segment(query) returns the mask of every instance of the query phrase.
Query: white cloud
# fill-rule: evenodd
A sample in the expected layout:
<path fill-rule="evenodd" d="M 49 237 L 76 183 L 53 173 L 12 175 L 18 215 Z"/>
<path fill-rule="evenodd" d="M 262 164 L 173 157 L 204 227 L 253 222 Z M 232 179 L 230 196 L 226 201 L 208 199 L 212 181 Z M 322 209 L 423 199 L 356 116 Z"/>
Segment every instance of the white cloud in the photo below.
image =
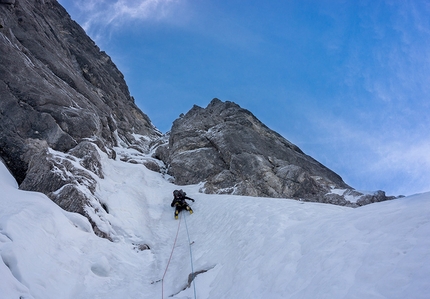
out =
<path fill-rule="evenodd" d="M 120 0 L 114 4 L 114 18 L 129 17 L 135 19 L 159 19 L 166 18 L 169 14 L 171 8 L 179 2 L 176 0 L 152 0 L 136 1 L 132 2 L 128 1 Z"/>
<path fill-rule="evenodd" d="M 118 27 L 136 21 L 167 21 L 176 17 L 175 12 L 180 11 L 186 0 L 77 0 L 74 4 L 79 11 L 79 23 L 83 24 L 84 29 L 88 32 L 94 32 L 106 27 Z"/>
<path fill-rule="evenodd" d="M 339 119 L 332 118 L 321 124 L 324 129 L 321 133 L 335 145 L 323 145 L 336 151 L 335 144 L 339 149 L 339 160 L 342 160 L 340 168 L 345 169 L 354 176 L 354 180 L 379 181 L 383 190 L 388 185 L 393 194 L 430 191 L 430 139 L 427 134 L 430 121 L 429 111 L 430 77 L 430 58 L 428 54 L 430 33 L 430 22 L 427 16 L 430 11 L 430 5 L 423 2 L 402 2 L 394 1 L 390 3 L 378 2 L 372 11 L 360 6 L 360 26 L 356 36 L 347 45 L 347 54 L 344 66 L 344 88 L 339 91 L 339 98 L 348 103 L 350 111 L 347 116 L 336 115 Z M 324 132 L 336 132 L 331 134 Z"/>
<path fill-rule="evenodd" d="M 402 178 L 398 183 L 398 193 L 410 192 L 415 193 L 428 192 L 430 188 L 430 140 L 424 140 L 410 144 L 406 142 L 402 143 L 397 142 L 390 144 L 383 144 L 379 150 L 379 159 L 376 164 L 372 165 L 372 170 L 378 171 L 389 178 L 391 176 L 395 177 Z"/>
<path fill-rule="evenodd" d="M 412 133 L 408 131 L 400 131 L 394 128 L 391 130 L 387 127 L 380 128 L 361 126 L 350 119 L 344 119 L 340 116 L 328 115 L 323 118 L 321 112 L 310 117 L 316 129 L 313 145 L 306 145 L 315 153 L 308 153 L 343 177 L 348 184 L 355 188 L 366 190 L 373 190 L 382 189 L 392 196 L 401 194 L 408 195 L 415 193 L 428 192 L 430 188 L 430 138 L 423 132 Z"/>

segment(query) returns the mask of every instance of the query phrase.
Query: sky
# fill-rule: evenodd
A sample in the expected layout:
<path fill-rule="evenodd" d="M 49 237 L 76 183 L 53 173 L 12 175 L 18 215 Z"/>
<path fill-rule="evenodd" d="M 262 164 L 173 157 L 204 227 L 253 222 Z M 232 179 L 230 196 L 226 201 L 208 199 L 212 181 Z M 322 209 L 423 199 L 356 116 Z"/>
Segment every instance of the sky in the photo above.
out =
<path fill-rule="evenodd" d="M 112 242 L 96 236 L 88 219 L 79 214 L 65 211 L 42 193 L 19 190 L 16 181 L 0 160 L 0 298 L 51 299 L 65 298 L 76 299 L 100 298 L 107 299 L 132 298 L 146 299 L 171 298 L 217 299 L 224 298 L 247 299 L 251 298 L 278 299 L 332 299 L 353 298 L 428 299 L 430 267 L 430 193 L 371 204 L 356 209 L 328 204 L 301 202 L 296 200 L 227 195 L 199 194 L 199 185 L 182 187 L 195 202 L 189 202 L 195 213 L 181 212 L 178 221 L 173 218 L 174 209 L 170 206 L 176 186 L 170 183 L 159 173 L 151 171 L 142 165 L 110 159 L 101 151 L 101 165 L 104 175 L 103 179 L 94 176 L 98 186 L 96 196 L 108 209 L 87 206 L 87 211 L 97 225 L 111 236 Z M 145 159 L 144 155 L 133 149 L 118 149 L 121 156 L 127 151 L 138 159 Z M 186 288 L 189 274 L 198 273 L 190 287 Z M 54 156 L 67 160 L 66 153 L 51 151 Z M 137 250 L 138 245 L 148 244 L 150 250 Z"/>
<path fill-rule="evenodd" d="M 281 1 L 142 0 L 59 0 L 74 20 L 80 24 L 101 49 L 107 53 L 124 75 L 131 93 L 140 109 L 149 116 L 155 126 L 164 133 L 170 130 L 173 121 L 182 113 L 186 113 L 195 104 L 205 108 L 214 97 L 224 101 L 232 101 L 249 110 L 267 126 L 298 146 L 306 153 L 337 173 L 353 188 L 364 191 L 384 190 L 389 195 L 407 195 L 430 191 L 430 41 L 430 3 L 426 1 L 381 1 L 305 1 L 301 0 Z"/>

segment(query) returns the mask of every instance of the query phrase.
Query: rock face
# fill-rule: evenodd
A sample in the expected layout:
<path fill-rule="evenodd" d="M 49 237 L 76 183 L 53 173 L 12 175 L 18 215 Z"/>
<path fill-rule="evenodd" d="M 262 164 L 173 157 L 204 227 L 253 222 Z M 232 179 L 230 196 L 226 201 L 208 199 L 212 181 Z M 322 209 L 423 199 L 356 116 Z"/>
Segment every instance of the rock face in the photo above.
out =
<path fill-rule="evenodd" d="M 79 25 L 73 21 L 64 9 L 56 0 L 22 0 L 16 1 L 2 0 L 0 7 L 0 155 L 23 189 L 43 192 L 65 209 L 86 215 L 88 206 L 100 211 L 98 200 L 94 195 L 95 183 L 94 176 L 102 178 L 103 172 L 98 161 L 100 149 L 111 157 L 116 156 L 113 147 L 137 145 L 143 151 L 148 150 L 150 140 L 158 138 L 160 134 L 151 123 L 148 117 L 137 108 L 121 73 L 116 67 L 108 55 L 100 50 Z M 138 134 L 145 138 L 135 138 Z"/>
<path fill-rule="evenodd" d="M 173 123 L 168 145 L 157 148 L 156 156 L 168 165 L 168 173 L 174 177 L 177 184 L 196 184 L 200 182 L 205 182 L 201 190 L 207 193 L 222 193 L 268 197 L 291 198 L 353 206 L 360 205 L 355 201 L 365 195 L 354 190 L 343 181 L 341 177 L 311 157 L 305 154 L 296 146 L 264 125 L 250 112 L 231 102 L 223 102 L 214 98 L 206 108 L 195 106 L 186 114 L 182 116 Z M 347 195 L 351 197 L 353 190 L 355 199 L 353 203 L 346 199 Z M 345 190 L 344 194 L 333 193 L 332 190 Z M 380 200 L 388 199 L 378 195 Z M 367 196 L 373 199 L 372 194 Z"/>

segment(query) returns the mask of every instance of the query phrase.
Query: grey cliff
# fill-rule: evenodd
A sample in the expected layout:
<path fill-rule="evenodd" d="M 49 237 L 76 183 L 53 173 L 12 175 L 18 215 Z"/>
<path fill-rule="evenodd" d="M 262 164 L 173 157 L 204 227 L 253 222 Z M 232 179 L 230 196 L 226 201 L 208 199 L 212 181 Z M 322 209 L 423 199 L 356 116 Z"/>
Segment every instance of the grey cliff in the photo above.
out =
<path fill-rule="evenodd" d="M 365 202 L 364 199 L 378 201 L 390 199 L 380 194 L 376 195 L 365 195 L 355 190 L 344 182 L 341 177 L 311 157 L 307 155 L 295 145 L 264 125 L 249 111 L 232 102 L 224 102 L 214 98 L 206 108 L 195 106 L 186 114 L 174 121 L 171 131 L 168 144 L 157 148 L 156 156 L 168 165 L 168 173 L 175 178 L 175 182 L 181 185 L 203 183 L 202 191 L 207 193 L 232 194 L 281 198 L 292 198 L 310 201 L 352 206 L 357 206 Z M 354 196 L 358 202 L 349 202 L 344 196 Z M 344 194 L 340 195 L 331 191 L 335 190 L 344 190 Z"/>
<path fill-rule="evenodd" d="M 138 146 L 143 151 L 149 151 L 149 140 L 158 138 L 161 134 L 151 123 L 149 118 L 136 106 L 126 84 L 123 76 L 107 54 L 100 50 L 77 23 L 73 21 L 61 5 L 55 0 L 28 0 L 4 1 L 0 2 L 0 155 L 19 183 L 21 189 L 39 191 L 44 193 L 65 209 L 88 216 L 86 209 L 101 211 L 101 202 L 94 196 L 95 184 L 94 176 L 103 177 L 98 155 L 100 150 L 115 158 L 114 146 Z M 136 139 L 133 134 L 149 137 Z M 79 162 L 81 166 L 77 168 L 75 162 Z"/>

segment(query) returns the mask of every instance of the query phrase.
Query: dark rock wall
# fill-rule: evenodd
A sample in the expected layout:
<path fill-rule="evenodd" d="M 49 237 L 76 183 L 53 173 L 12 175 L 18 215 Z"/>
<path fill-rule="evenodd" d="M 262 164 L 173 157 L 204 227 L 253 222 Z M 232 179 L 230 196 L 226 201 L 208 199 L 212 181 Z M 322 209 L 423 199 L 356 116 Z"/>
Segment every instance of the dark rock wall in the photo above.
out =
<path fill-rule="evenodd" d="M 169 174 L 175 178 L 175 183 L 182 185 L 204 182 L 202 190 L 207 193 L 222 193 L 269 197 L 292 198 L 321 202 L 355 206 L 348 201 L 342 196 L 335 194 L 330 194 L 333 189 L 354 190 L 343 181 L 341 177 L 314 159 L 301 151 L 298 147 L 267 127 L 256 118 L 252 113 L 232 102 L 223 102 L 215 98 L 206 108 L 195 106 L 186 114 L 177 119 L 173 124 L 168 145 L 160 146 L 155 155 L 167 164 Z"/>
<path fill-rule="evenodd" d="M 96 215 L 103 212 L 102 204 L 95 194 L 97 179 L 103 177 L 100 159 L 100 150 L 106 153 L 110 158 L 115 158 L 114 146 L 138 146 L 142 152 L 149 151 L 150 142 L 161 135 L 148 118 L 134 103 L 123 76 L 107 54 L 100 50 L 79 25 L 73 21 L 61 5 L 55 0 L 26 0 L 4 1 L 0 2 L 0 155 L 17 180 L 21 189 L 43 192 L 66 210 L 80 213 L 88 217 L 99 235 L 108 237 L 109 232 L 103 232 L 95 225 L 101 220 Z M 133 134 L 146 136 L 137 140 Z"/>
<path fill-rule="evenodd" d="M 120 142 L 131 144 L 136 142 L 130 133 L 152 136 L 157 136 L 158 132 L 152 125 L 148 117 L 137 108 L 122 75 L 108 55 L 99 49 L 78 24 L 74 22 L 63 8 L 54 0 L 20 0 L 12 4 L 0 4 L 0 46 L 0 153 L 19 182 L 23 182 L 29 161 L 19 161 L 19 157 L 25 153 L 26 144 L 33 139 L 45 140 L 50 148 L 64 152 L 74 147 L 83 139 L 101 140 L 102 150 L 107 151 Z"/>

